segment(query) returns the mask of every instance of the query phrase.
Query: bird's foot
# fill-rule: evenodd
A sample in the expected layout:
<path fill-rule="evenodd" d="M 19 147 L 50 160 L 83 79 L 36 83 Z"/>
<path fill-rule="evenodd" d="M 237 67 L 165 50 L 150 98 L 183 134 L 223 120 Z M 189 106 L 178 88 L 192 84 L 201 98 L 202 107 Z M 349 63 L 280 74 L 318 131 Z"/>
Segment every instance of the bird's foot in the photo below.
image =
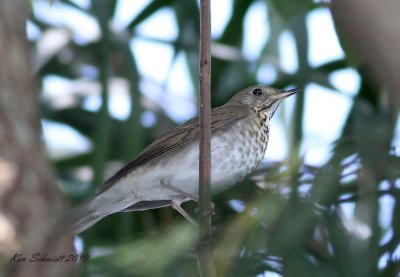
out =
<path fill-rule="evenodd" d="M 210 215 L 214 216 L 215 214 L 215 205 L 212 201 L 211 204 L 209 208 L 204 211 L 198 216 L 202 218 Z M 195 210 L 198 211 L 198 210 L 199 209 Z"/>

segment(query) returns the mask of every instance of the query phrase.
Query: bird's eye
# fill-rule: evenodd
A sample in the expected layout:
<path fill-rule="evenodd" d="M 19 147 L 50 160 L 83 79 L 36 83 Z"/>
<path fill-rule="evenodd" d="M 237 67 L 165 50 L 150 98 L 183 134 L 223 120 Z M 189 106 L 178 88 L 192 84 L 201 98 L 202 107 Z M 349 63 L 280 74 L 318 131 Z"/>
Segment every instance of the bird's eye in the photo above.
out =
<path fill-rule="evenodd" d="M 256 96 L 260 96 L 262 94 L 262 90 L 260 88 L 256 88 L 252 90 L 252 94 Z"/>

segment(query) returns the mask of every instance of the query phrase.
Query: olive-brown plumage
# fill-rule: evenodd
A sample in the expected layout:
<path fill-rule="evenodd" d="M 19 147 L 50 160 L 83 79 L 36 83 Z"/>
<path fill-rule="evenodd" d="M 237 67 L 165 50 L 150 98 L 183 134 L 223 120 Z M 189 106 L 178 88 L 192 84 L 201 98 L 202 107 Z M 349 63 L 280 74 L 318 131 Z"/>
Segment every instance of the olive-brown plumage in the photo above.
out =
<path fill-rule="evenodd" d="M 117 212 L 143 210 L 172 205 L 176 208 L 183 202 L 190 200 L 198 196 L 199 119 L 195 118 L 177 127 L 147 147 L 134 159 L 108 179 L 102 186 L 98 188 L 95 195 L 72 211 L 73 228 L 75 233 L 79 233 L 85 230 L 104 217 Z M 257 167 L 263 157 L 267 147 L 269 135 L 269 122 L 281 101 L 285 98 L 297 92 L 297 89 L 283 91 L 265 86 L 253 86 L 240 91 L 223 106 L 213 109 L 211 115 L 211 186 L 213 191 L 220 191 L 240 181 Z"/>

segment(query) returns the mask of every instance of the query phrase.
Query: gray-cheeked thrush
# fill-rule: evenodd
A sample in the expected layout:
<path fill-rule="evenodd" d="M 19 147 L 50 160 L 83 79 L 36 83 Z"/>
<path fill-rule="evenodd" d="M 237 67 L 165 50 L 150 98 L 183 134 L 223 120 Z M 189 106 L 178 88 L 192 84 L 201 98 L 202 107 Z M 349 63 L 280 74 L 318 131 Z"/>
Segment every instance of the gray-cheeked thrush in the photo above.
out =
<path fill-rule="evenodd" d="M 71 211 L 71 217 L 73 221 L 73 232 L 79 233 L 87 229 L 106 216 L 118 212 L 137 211 L 158 208 L 171 205 L 188 219 L 187 213 L 179 206 L 183 202 L 198 198 L 199 164 L 199 123 L 197 117 L 175 128 L 143 150 L 140 154 L 117 172 L 100 187 L 93 196 Z M 295 89 L 284 91 L 266 86 L 253 86 L 240 91 L 221 107 L 212 109 L 211 116 L 211 127 L 212 131 L 211 146 L 211 186 L 214 193 L 229 187 L 242 180 L 257 167 L 263 157 L 266 150 L 269 137 L 269 122 L 282 100 L 299 91 Z"/>

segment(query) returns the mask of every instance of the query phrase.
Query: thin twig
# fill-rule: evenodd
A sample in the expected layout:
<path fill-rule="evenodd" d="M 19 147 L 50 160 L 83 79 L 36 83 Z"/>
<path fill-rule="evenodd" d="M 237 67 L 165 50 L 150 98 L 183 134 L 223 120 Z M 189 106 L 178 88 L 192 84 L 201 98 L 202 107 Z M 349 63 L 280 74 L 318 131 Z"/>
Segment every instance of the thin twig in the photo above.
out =
<path fill-rule="evenodd" d="M 212 229 L 211 222 L 211 121 L 210 117 L 211 113 L 211 35 L 211 9 L 209 0 L 200 0 L 200 70 L 199 74 L 200 88 L 200 110 L 199 123 L 200 127 L 199 154 L 199 184 L 200 218 L 201 238 L 197 248 L 197 257 L 200 275 L 203 276 L 216 276 L 215 267 L 213 262 L 211 242 Z"/>

